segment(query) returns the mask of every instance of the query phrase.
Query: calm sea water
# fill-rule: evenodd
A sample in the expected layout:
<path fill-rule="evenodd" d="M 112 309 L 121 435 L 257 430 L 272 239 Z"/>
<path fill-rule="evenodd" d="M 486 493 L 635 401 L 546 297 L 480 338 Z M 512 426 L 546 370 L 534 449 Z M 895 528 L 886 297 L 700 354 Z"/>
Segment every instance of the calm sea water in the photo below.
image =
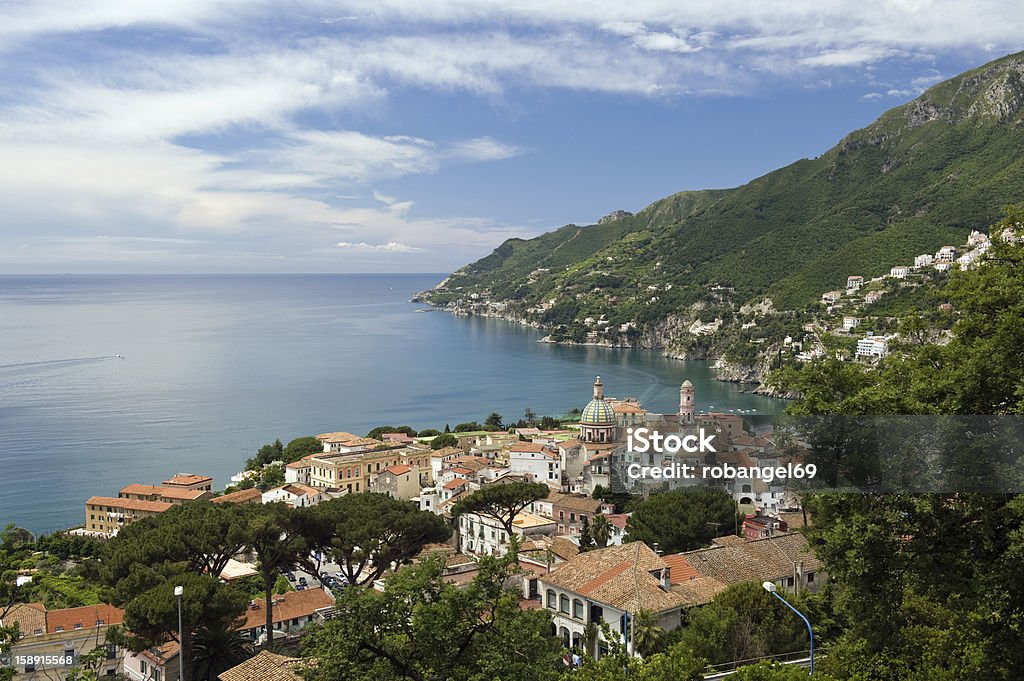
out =
<path fill-rule="evenodd" d="M 42 532 L 83 522 L 83 503 L 90 495 L 112 495 L 129 482 L 158 483 L 177 471 L 210 474 L 221 488 L 263 442 L 334 430 L 363 433 L 380 424 L 442 428 L 497 412 L 514 421 L 529 407 L 539 414 L 560 414 L 587 403 L 594 375 L 602 375 L 609 396 L 637 396 L 651 409 L 674 412 L 683 378 L 694 381 L 698 408 L 755 410 L 765 415 L 781 410 L 783 402 L 741 393 L 733 385 L 713 381 L 707 363 L 670 361 L 656 353 L 538 344 L 539 332 L 499 321 L 417 312 L 422 307 L 408 302 L 413 293 L 435 284 L 441 275 L 318 275 L 314 276 L 0 276 L 0 519 Z"/>

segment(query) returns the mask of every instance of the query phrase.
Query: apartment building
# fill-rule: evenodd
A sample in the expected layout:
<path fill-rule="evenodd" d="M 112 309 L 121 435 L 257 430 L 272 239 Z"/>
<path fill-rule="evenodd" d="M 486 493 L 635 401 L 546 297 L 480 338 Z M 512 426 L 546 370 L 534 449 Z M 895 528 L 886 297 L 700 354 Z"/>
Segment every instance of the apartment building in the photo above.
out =
<path fill-rule="evenodd" d="M 19 681 L 63 681 L 82 655 L 101 647 L 106 647 L 106 656 L 100 671 L 100 676 L 117 674 L 125 651 L 105 642 L 108 627 L 123 623 L 124 611 L 109 605 L 88 606 L 48 611 L 42 603 L 30 603 L 13 605 L 0 620 L 0 626 L 18 625 L 22 637 L 12 647 L 9 659 Z"/>
<path fill-rule="evenodd" d="M 174 504 L 162 501 L 153 501 L 136 499 L 93 496 L 86 501 L 85 508 L 85 523 L 84 528 L 88 533 L 108 537 L 116 535 L 120 528 L 138 520 L 156 515 L 172 508 Z"/>

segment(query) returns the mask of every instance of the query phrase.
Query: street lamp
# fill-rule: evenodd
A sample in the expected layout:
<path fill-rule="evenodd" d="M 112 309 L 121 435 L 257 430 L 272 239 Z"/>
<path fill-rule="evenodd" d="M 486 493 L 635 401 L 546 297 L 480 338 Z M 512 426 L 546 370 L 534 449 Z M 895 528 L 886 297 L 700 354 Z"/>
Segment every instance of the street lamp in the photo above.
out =
<path fill-rule="evenodd" d="M 777 591 L 776 585 L 770 581 L 765 581 L 762 585 L 764 589 L 774 596 L 802 619 L 806 625 L 809 633 L 810 641 L 810 675 L 813 675 L 814 667 L 814 642 L 813 631 L 810 623 L 804 615 L 782 597 Z"/>
<path fill-rule="evenodd" d="M 178 628 L 179 644 L 182 642 L 183 638 L 182 627 L 182 599 L 184 590 L 183 586 L 175 586 L 173 592 L 178 602 Z M 183 652 L 180 644 L 179 647 L 179 668 L 178 681 L 182 681 L 183 665 Z"/>

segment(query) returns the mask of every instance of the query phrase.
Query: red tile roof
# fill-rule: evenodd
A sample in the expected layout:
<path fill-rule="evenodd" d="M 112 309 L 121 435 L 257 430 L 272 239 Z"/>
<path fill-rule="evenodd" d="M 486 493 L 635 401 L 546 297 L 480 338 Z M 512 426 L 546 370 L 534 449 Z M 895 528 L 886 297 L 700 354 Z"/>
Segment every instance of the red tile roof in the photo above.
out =
<path fill-rule="evenodd" d="M 102 605 L 86 606 L 46 612 L 47 633 L 55 633 L 59 630 L 64 631 L 72 631 L 76 629 L 90 629 L 99 626 L 119 624 L 123 623 L 124 617 L 124 611 L 111 605 L 101 604 Z"/>
<path fill-rule="evenodd" d="M 272 597 L 273 613 L 273 622 L 284 622 L 295 618 L 309 616 L 315 613 L 319 609 L 332 606 L 334 602 L 334 598 L 322 589 L 313 588 L 302 591 L 294 591 Z M 264 626 L 266 621 L 266 599 L 255 599 L 256 608 L 249 607 L 246 611 L 241 629 L 245 630 Z"/>

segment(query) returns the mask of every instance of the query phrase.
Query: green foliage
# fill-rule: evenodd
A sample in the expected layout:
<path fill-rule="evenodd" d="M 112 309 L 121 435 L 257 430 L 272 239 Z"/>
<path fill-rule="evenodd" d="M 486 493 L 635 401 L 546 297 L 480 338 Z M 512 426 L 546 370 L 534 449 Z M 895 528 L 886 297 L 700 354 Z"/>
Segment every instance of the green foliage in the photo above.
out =
<path fill-rule="evenodd" d="M 627 541 L 642 541 L 666 554 L 696 549 L 708 545 L 714 537 L 733 532 L 738 510 L 731 496 L 722 490 L 710 488 L 680 489 L 654 494 L 637 504 L 627 523 Z"/>
<path fill-rule="evenodd" d="M 430 445 L 433 450 L 438 450 L 447 447 L 454 447 L 458 445 L 458 439 L 453 435 L 447 432 L 438 435 L 431 441 Z"/>
<path fill-rule="evenodd" d="M 595 515 L 593 521 L 589 526 L 589 536 L 593 539 L 594 543 L 597 548 L 605 548 L 610 540 L 612 533 L 612 525 L 607 516 L 602 513 Z"/>
<path fill-rule="evenodd" d="M 496 412 L 492 412 L 486 419 L 483 427 L 488 430 L 504 430 L 503 418 L 502 415 Z"/>
<path fill-rule="evenodd" d="M 438 515 L 419 510 L 415 503 L 396 499 L 383 494 L 364 493 L 349 495 L 323 502 L 307 510 L 302 519 L 301 535 L 311 549 L 328 554 L 340 566 L 350 585 L 369 584 L 378 579 L 393 565 L 406 564 L 429 543 L 444 542 L 451 536 L 451 530 Z M 319 573 L 319 565 L 313 565 L 311 569 Z"/>
<path fill-rule="evenodd" d="M 383 592 L 361 587 L 347 589 L 338 597 L 339 616 L 308 635 L 302 654 L 318 659 L 309 676 L 312 681 L 344 678 L 353 681 L 424 681 L 438 679 L 454 681 L 485 681 L 496 679 L 531 681 L 556 681 L 562 666 L 560 644 L 550 633 L 550 614 L 543 610 L 520 610 L 516 593 L 503 588 L 516 571 L 512 558 L 482 558 L 479 572 L 468 585 L 461 588 L 444 581 L 442 564 L 432 559 L 401 570 L 387 579 Z"/>
<path fill-rule="evenodd" d="M 35 543 L 35 550 L 44 552 L 49 555 L 58 557 L 62 560 L 88 558 L 94 558 L 99 556 L 104 545 L 103 541 L 92 537 L 80 535 L 73 535 L 62 532 L 57 532 L 52 534 L 40 536 Z"/>
<path fill-rule="evenodd" d="M 306 436 L 294 439 L 289 442 L 283 451 L 282 460 L 285 464 L 297 461 L 309 455 L 322 452 L 323 448 L 323 444 L 313 436 Z"/>
<path fill-rule="evenodd" d="M 434 429 L 425 429 L 418 432 L 418 437 L 433 437 L 441 434 L 441 431 Z"/>
<path fill-rule="evenodd" d="M 465 432 L 471 432 L 488 430 L 475 421 L 473 422 L 468 422 L 457 424 L 452 431 L 456 433 Z"/>
<path fill-rule="evenodd" d="M 198 681 L 216 681 L 220 674 L 250 658 L 255 652 L 244 634 L 232 626 L 203 627 L 196 632 L 193 644 L 193 660 L 194 678 Z"/>
<path fill-rule="evenodd" d="M 1024 183 L 1024 161 L 1018 151 L 1024 144 L 1019 103 L 1024 91 L 1018 72 L 1023 58 L 1018 53 L 934 86 L 915 101 L 890 111 L 862 130 L 855 131 L 817 158 L 801 160 L 730 190 L 684 192 L 659 200 L 633 216 L 584 227 L 570 224 L 532 239 L 509 239 L 484 258 L 465 267 L 424 298 L 434 303 L 470 302 L 472 293 L 508 303 L 508 311 L 541 323 L 558 338 L 579 341 L 585 336 L 582 318 L 607 316 L 611 340 L 620 339 L 616 326 L 629 320 L 647 328 L 698 303 L 722 306 L 770 297 L 778 309 L 798 310 L 815 303 L 824 291 L 841 288 L 851 272 L 874 277 L 946 243 L 961 243 L 970 228 L 997 220 L 1002 203 L 1017 198 Z M 750 360 L 746 348 L 737 343 L 731 350 L 739 359 Z M 550 299 L 556 302 L 542 312 L 527 312 Z M 717 283 L 733 288 L 735 292 L 712 291 Z M 991 93 L 998 88 L 1002 98 L 993 103 Z M 1002 104 L 1008 114 L 992 109 Z M 934 112 L 923 121 L 921 111 Z M 659 286 L 654 296 L 647 286 Z"/>
<path fill-rule="evenodd" d="M 471 513 L 495 519 L 503 525 L 510 538 L 514 533 L 513 522 L 518 513 L 535 501 L 546 498 L 551 490 L 545 483 L 513 482 L 512 483 L 487 485 L 459 500 L 451 509 L 451 514 L 456 517 L 467 513 Z"/>
<path fill-rule="evenodd" d="M 1024 246 L 996 242 L 986 257 L 986 265 L 952 275 L 946 291 L 960 315 L 953 327 L 953 339 L 944 346 L 920 341 L 920 330 L 911 329 L 908 339 L 873 372 L 860 365 L 828 358 L 781 371 L 770 382 L 803 396 L 790 410 L 793 414 L 1024 414 L 1024 366 L 1020 361 L 1024 351 Z M 994 230 L 1017 223 L 1013 210 Z"/>
<path fill-rule="evenodd" d="M 689 623 L 680 635 L 681 642 L 713 665 L 808 649 L 809 641 L 806 627 L 802 621 L 762 587 L 760 583 L 749 582 L 730 586 L 717 595 L 711 603 L 692 612 Z M 799 609 L 803 609 L 798 599 L 786 596 Z"/>
<path fill-rule="evenodd" d="M 405 425 L 397 427 L 386 425 L 382 426 L 379 426 L 371 430 L 367 435 L 368 438 L 380 439 L 383 433 L 389 433 L 400 432 L 413 437 L 417 437 L 417 431 L 409 426 Z"/>
<path fill-rule="evenodd" d="M 744 666 L 728 677 L 732 681 L 808 681 L 808 670 L 802 667 L 763 661 L 752 665 Z M 822 673 L 816 668 L 814 679 L 818 681 L 828 681 L 832 678 Z"/>
<path fill-rule="evenodd" d="M 247 460 L 246 465 L 246 470 L 258 470 L 267 465 L 275 461 L 282 461 L 284 457 L 284 446 L 280 439 L 276 439 L 273 443 L 263 445 L 258 451 L 256 456 Z"/>
<path fill-rule="evenodd" d="M 581 530 L 579 538 L 579 551 L 582 553 L 593 549 L 597 547 L 596 543 L 592 535 L 591 526 L 589 521 L 586 516 L 583 516 L 581 524 Z"/>

